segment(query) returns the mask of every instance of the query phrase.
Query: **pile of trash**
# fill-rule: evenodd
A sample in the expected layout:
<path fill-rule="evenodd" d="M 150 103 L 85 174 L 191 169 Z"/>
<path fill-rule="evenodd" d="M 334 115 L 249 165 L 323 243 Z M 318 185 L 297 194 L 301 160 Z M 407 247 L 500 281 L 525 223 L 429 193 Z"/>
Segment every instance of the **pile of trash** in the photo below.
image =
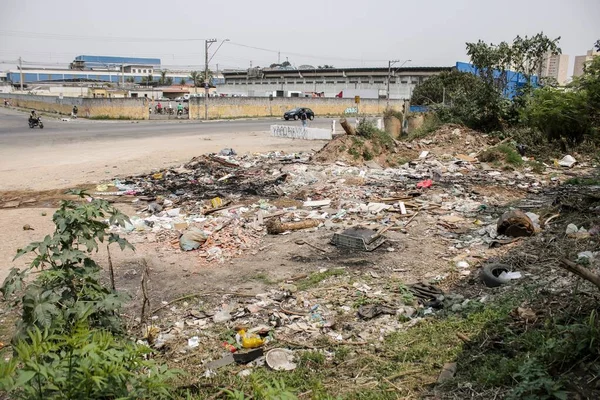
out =
<path fill-rule="evenodd" d="M 317 348 L 324 343 L 364 346 L 369 343 L 381 343 L 390 333 L 413 326 L 425 316 L 444 308 L 456 311 L 468 305 L 470 300 L 456 294 L 446 294 L 434 286 L 422 284 L 406 286 L 400 283 L 383 279 L 374 271 L 368 271 L 360 276 L 333 274 L 324 279 L 318 286 L 299 290 L 302 281 L 288 280 L 265 292 L 252 295 L 232 293 L 189 299 L 171 304 L 166 302 L 155 311 L 145 331 L 143 342 L 169 355 L 174 362 L 194 354 L 200 356 L 207 377 L 213 376 L 218 368 L 234 363 L 243 364 L 250 368 L 267 366 L 274 369 L 288 370 L 296 368 L 295 357 L 298 352 Z M 322 269 L 314 273 L 326 276 L 330 271 Z"/>
<path fill-rule="evenodd" d="M 349 229 L 359 227 L 372 230 L 374 234 L 382 229 L 403 231 L 419 213 L 440 216 L 437 225 L 445 229 L 441 234 L 461 248 L 479 244 L 506 243 L 506 239 L 496 231 L 497 207 L 506 201 L 502 196 L 489 195 L 473 187 L 492 186 L 497 190 L 503 188 L 529 193 L 539 193 L 543 188 L 558 185 L 560 167 L 549 165 L 546 173 L 540 176 L 527 168 L 517 171 L 506 171 L 477 161 L 476 154 L 457 154 L 438 157 L 426 150 L 421 150 L 419 156 L 396 168 L 383 168 L 378 165 L 351 166 L 341 161 L 325 165 L 312 163 L 309 153 L 286 154 L 278 152 L 238 156 L 233 149 L 224 149 L 221 153 L 200 156 L 181 166 L 98 185 L 95 196 L 116 195 L 134 196 L 138 213 L 131 218 L 131 224 L 112 227 L 118 232 L 131 235 L 129 239 L 134 243 L 145 241 L 163 243 L 183 251 L 197 251 L 202 262 L 224 262 L 259 247 L 263 236 L 267 234 L 286 234 L 294 230 L 327 230 L 339 234 Z M 371 244 L 368 237 L 364 246 Z"/>

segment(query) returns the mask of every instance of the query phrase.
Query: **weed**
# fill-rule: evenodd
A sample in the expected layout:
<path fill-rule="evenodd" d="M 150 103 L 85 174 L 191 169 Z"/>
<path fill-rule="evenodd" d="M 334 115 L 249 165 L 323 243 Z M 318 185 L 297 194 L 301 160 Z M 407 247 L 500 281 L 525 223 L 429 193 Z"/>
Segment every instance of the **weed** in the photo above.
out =
<path fill-rule="evenodd" d="M 299 358 L 300 365 L 307 367 L 317 367 L 325 364 L 326 359 L 322 352 L 314 351 L 309 351 L 301 354 Z"/>
<path fill-rule="evenodd" d="M 275 284 L 276 282 L 269 277 L 269 275 L 263 272 L 259 272 L 252 276 L 250 279 L 262 282 L 267 285 Z"/>
<path fill-rule="evenodd" d="M 302 281 L 298 282 L 297 286 L 299 290 L 305 290 L 318 284 L 322 281 L 330 277 L 344 275 L 345 271 L 344 269 L 330 269 L 323 272 L 312 273 L 309 277 Z"/>
<path fill-rule="evenodd" d="M 415 297 L 412 293 L 408 288 L 407 286 L 401 283 L 398 287 L 398 290 L 401 296 L 402 300 L 404 304 L 411 304 L 415 303 Z"/>
<path fill-rule="evenodd" d="M 149 349 L 131 342 L 124 334 L 118 311 L 122 304 L 121 296 L 100 284 L 100 266 L 88 255 L 98 250 L 99 242 L 118 243 L 121 249 L 132 246 L 116 234 L 105 232 L 110 225 L 105 222 L 124 224 L 128 219 L 105 200 L 92 199 L 79 203 L 64 200 L 53 216 L 55 231 L 52 236 L 47 235 L 42 242 L 34 242 L 17 252 L 17 257 L 33 252 L 34 257 L 29 266 L 22 271 L 16 268 L 12 269 L 1 290 L 6 300 L 24 288 L 23 296 L 16 303 L 23 307 L 16 335 L 13 339 L 14 357 L 0 366 L 0 391 L 8 392 L 12 398 L 74 399 L 79 398 L 165 398 L 170 397 L 167 381 L 177 373 L 146 359 Z M 32 269 L 41 270 L 34 281 L 26 283 L 26 279 Z M 83 198 L 87 195 L 80 191 L 71 191 Z"/>
<path fill-rule="evenodd" d="M 92 120 L 134 120 L 135 118 L 124 116 L 121 115 L 117 117 L 112 117 L 108 115 L 99 115 L 95 116 L 91 116 L 87 118 L 89 119 Z"/>
<path fill-rule="evenodd" d="M 483 152 L 479 158 L 482 162 L 504 162 L 509 165 L 518 167 L 522 165 L 523 163 L 522 157 L 518 153 L 513 145 L 506 143 L 493 147 L 488 149 Z"/>
<path fill-rule="evenodd" d="M 369 149 L 365 148 L 363 151 L 362 155 L 364 159 L 364 160 L 368 161 L 373 159 L 374 158 L 373 153 L 370 152 Z"/>
<path fill-rule="evenodd" d="M 431 113 L 425 115 L 423 125 L 409 134 L 408 139 L 410 141 L 420 139 L 425 137 L 429 135 L 434 132 L 441 127 L 442 123 L 436 114 Z"/>
<path fill-rule="evenodd" d="M 574 177 L 576 178 L 571 178 L 566 181 L 565 184 L 571 185 L 588 186 L 593 186 L 600 185 L 600 179 L 596 178 L 584 178 Z"/>
<path fill-rule="evenodd" d="M 531 168 L 532 172 L 533 172 L 537 174 L 542 174 L 545 170 L 546 168 L 544 164 L 538 161 L 530 161 L 526 164 Z"/>

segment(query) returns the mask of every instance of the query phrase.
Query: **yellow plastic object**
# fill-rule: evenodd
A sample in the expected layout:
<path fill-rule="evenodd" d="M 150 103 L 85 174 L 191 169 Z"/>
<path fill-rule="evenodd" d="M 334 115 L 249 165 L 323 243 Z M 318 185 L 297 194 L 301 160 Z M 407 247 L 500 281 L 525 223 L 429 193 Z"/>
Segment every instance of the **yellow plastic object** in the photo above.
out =
<path fill-rule="evenodd" d="M 244 348 L 255 348 L 259 347 L 263 345 L 265 341 L 257 335 L 256 334 L 246 333 L 245 330 L 241 330 L 237 333 L 240 335 L 243 349 Z"/>
<path fill-rule="evenodd" d="M 158 180 L 163 178 L 163 173 L 161 172 L 157 173 L 156 173 L 151 176 L 155 179 Z"/>
<path fill-rule="evenodd" d="M 222 199 L 220 197 L 216 197 L 212 199 L 211 200 L 211 204 L 213 208 L 217 208 L 222 206 Z"/>

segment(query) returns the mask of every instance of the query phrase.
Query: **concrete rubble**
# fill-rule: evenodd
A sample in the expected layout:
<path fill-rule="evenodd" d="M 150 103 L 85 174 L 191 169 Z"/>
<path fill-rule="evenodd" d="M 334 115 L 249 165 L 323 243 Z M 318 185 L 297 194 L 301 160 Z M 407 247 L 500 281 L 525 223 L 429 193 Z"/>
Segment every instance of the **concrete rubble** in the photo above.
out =
<path fill-rule="evenodd" d="M 419 143 L 420 157 L 393 168 L 353 166 L 341 161 L 327 164 L 314 163 L 310 154 L 287 154 L 278 152 L 238 156 L 232 148 L 217 154 L 198 157 L 178 167 L 98 185 L 96 196 L 131 195 L 138 210 L 128 225 L 111 227 L 134 243 L 147 242 L 197 256 L 199 265 L 231 262 L 247 253 L 254 254 L 260 250 L 269 225 L 276 221 L 282 226 L 311 221 L 304 230 L 306 238 L 317 232 L 333 235 L 358 226 L 377 231 L 408 232 L 415 217 L 427 218 L 431 234 L 446 241 L 449 249 L 445 257 L 454 266 L 460 279 L 467 278 L 477 263 L 475 256 L 484 257 L 490 247 L 508 245 L 517 239 L 501 235 L 507 230 L 498 220 L 500 206 L 506 200 L 482 190 L 481 186 L 533 195 L 560 183 L 551 165 L 542 176 L 526 168 L 518 172 L 478 162 L 475 154 L 438 155 L 428 151 L 426 143 Z M 390 288 L 376 272 L 355 272 L 351 279 L 335 276 L 325 279 L 328 290 L 299 290 L 292 279 L 263 293 L 242 296 L 223 294 L 212 301 L 195 299 L 192 304 L 164 304 L 161 316 L 152 323 L 160 332 L 151 344 L 159 348 L 166 346 L 175 351 L 175 358 L 182 357 L 197 347 L 206 351 L 206 343 L 211 342 L 205 361 L 218 360 L 227 349 L 215 344 L 218 333 L 238 327 L 265 340 L 266 351 L 274 347 L 270 342 L 275 339 L 279 347 L 286 344 L 293 348 L 314 349 L 316 340 L 324 337 L 331 342 L 358 345 L 382 341 L 388 333 L 407 328 L 426 315 L 443 308 L 456 312 L 468 306 L 469 300 L 452 293 L 434 293 L 429 300 L 407 286 Z M 526 235 L 532 235 L 541 229 L 538 215 L 518 212 L 518 216 L 527 222 Z M 240 339 L 232 336 L 228 343 L 243 350 Z M 314 249 L 327 252 L 330 244 L 322 243 Z M 264 355 L 248 365 L 264 365 Z M 397 251 L 388 244 L 375 251 Z M 567 234 L 582 232 L 575 226 Z M 273 233 L 284 235 L 290 232 L 284 229 Z M 443 280 L 444 275 L 430 281 Z"/>

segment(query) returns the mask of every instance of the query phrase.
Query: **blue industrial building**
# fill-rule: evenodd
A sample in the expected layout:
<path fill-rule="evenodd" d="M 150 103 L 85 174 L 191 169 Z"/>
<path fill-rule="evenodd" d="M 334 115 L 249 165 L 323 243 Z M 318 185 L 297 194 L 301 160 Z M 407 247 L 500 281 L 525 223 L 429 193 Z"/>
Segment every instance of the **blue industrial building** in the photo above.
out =
<path fill-rule="evenodd" d="M 506 72 L 507 86 L 503 94 L 509 99 L 513 99 L 527 83 L 527 78 L 523 74 L 516 72 L 507 70 Z M 479 70 L 472 64 L 461 62 L 456 62 L 456 68 L 458 71 L 471 73 L 479 76 Z M 537 76 L 532 76 L 529 83 L 535 88 L 540 84 Z M 500 78 L 501 72 L 496 70 L 494 70 L 494 78 Z"/>
<path fill-rule="evenodd" d="M 157 58 L 144 58 L 126 57 L 104 56 L 99 56 L 82 55 L 75 57 L 72 65 L 79 64 L 83 64 L 85 69 L 99 69 L 118 66 L 118 67 L 125 66 L 123 67 L 134 65 L 146 66 L 158 69 L 161 65 L 161 60 Z"/>
<path fill-rule="evenodd" d="M 132 80 L 136 83 L 141 83 L 143 79 L 152 76 L 154 82 L 160 78 L 161 59 L 155 58 L 147 58 L 79 55 L 73 60 L 68 69 L 33 67 L 23 67 L 22 71 L 17 68 L 6 71 L 6 79 L 13 84 L 21 84 L 21 71 L 23 76 L 23 83 L 75 83 L 79 82 L 100 83 L 117 83 L 128 82 Z M 176 72 L 168 71 L 167 76 L 173 78 L 174 83 L 180 83 L 183 78 L 189 84 L 189 72 Z"/>

